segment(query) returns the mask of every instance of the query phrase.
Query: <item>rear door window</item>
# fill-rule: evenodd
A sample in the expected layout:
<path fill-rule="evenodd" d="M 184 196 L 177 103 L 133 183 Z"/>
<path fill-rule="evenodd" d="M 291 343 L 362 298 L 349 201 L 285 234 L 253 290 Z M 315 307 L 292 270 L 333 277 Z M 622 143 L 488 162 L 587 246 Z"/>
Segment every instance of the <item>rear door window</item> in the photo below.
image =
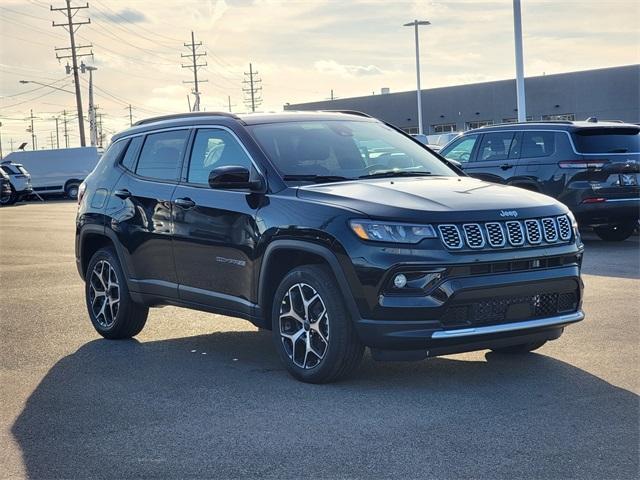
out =
<path fill-rule="evenodd" d="M 520 158 L 531 158 L 546 157 L 552 155 L 555 151 L 555 142 L 556 136 L 555 132 L 543 131 L 524 131 L 522 136 L 521 153 Z"/>
<path fill-rule="evenodd" d="M 484 134 L 478 156 L 477 161 L 497 161 L 509 159 L 509 154 L 515 136 L 514 132 L 510 131 L 508 132 L 494 132 Z"/>
<path fill-rule="evenodd" d="M 177 181 L 179 177 L 179 172 L 189 132 L 188 130 L 175 130 L 171 131 L 147 135 L 136 168 L 136 173 L 141 176 L 162 180 Z"/>
<path fill-rule="evenodd" d="M 586 128 L 573 133 L 574 142 L 579 153 L 640 153 L 640 129 L 633 127 L 622 127 L 618 128 Z"/>

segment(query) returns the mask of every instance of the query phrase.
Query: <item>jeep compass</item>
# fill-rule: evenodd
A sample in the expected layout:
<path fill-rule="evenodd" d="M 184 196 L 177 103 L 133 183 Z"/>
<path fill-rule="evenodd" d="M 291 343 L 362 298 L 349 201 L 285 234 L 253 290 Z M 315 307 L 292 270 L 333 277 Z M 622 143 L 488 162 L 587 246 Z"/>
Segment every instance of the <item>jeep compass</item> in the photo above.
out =
<path fill-rule="evenodd" d="M 367 346 L 376 360 L 405 360 L 484 349 L 505 353 L 527 353 L 560 336 L 566 326 L 583 319 L 580 271 L 583 249 L 573 215 L 563 204 L 545 195 L 471 178 L 427 147 L 388 124 L 357 112 L 291 112 L 276 114 L 187 113 L 144 120 L 114 137 L 110 146 L 80 189 L 76 229 L 76 262 L 85 285 L 88 314 L 97 332 L 107 339 L 135 337 L 145 326 L 149 307 L 173 305 L 247 319 L 260 328 L 271 329 L 274 346 L 288 371 L 303 382 L 323 383 L 343 377 L 355 370 Z"/>

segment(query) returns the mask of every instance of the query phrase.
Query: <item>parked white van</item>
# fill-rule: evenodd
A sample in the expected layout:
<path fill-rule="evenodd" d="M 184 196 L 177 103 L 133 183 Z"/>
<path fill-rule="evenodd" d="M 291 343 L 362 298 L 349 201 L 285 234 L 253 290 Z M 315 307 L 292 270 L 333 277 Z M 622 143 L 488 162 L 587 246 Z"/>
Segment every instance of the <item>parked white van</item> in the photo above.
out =
<path fill-rule="evenodd" d="M 73 148 L 26 151 L 15 151 L 6 156 L 3 160 L 22 165 L 31 176 L 31 182 L 34 193 L 43 194 L 64 193 L 70 198 L 77 198 L 79 185 L 94 168 L 99 158 L 99 150 L 95 147 L 81 147 Z"/>

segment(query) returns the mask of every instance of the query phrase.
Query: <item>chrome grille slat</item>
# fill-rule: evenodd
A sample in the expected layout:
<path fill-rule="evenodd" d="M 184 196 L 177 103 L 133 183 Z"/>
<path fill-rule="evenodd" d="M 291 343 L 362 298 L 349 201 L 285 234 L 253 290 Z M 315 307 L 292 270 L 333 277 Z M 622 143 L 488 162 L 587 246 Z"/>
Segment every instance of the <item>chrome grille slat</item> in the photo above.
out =
<path fill-rule="evenodd" d="M 489 222 L 485 224 L 485 228 L 487 233 L 487 237 L 489 245 L 494 248 L 498 248 L 503 247 L 506 243 L 506 239 L 502 225 L 498 222 Z"/>
<path fill-rule="evenodd" d="M 570 221 L 566 215 L 562 215 L 557 218 L 557 221 L 559 229 L 559 235 L 562 240 L 566 241 L 570 239 L 572 234 L 572 229 Z"/>
<path fill-rule="evenodd" d="M 517 221 L 507 221 L 505 225 L 507 229 L 507 236 L 509 243 L 513 246 L 520 246 L 524 245 L 524 233 L 523 228 L 521 222 Z"/>
<path fill-rule="evenodd" d="M 545 241 L 550 243 L 558 241 L 558 233 L 556 225 L 555 219 L 551 218 L 542 218 L 542 222 L 544 237 Z"/>
<path fill-rule="evenodd" d="M 463 229 L 465 236 L 466 242 L 469 247 L 474 249 L 483 248 L 485 244 L 485 240 L 480 226 L 479 224 L 464 224 Z"/>
<path fill-rule="evenodd" d="M 539 244 L 542 240 L 542 236 L 539 221 L 534 219 L 525 220 L 525 226 L 527 241 L 532 244 Z"/>
<path fill-rule="evenodd" d="M 447 248 L 452 249 L 459 249 L 463 247 L 463 242 L 462 237 L 457 226 L 452 224 L 443 224 L 438 226 L 439 231 L 443 242 Z"/>

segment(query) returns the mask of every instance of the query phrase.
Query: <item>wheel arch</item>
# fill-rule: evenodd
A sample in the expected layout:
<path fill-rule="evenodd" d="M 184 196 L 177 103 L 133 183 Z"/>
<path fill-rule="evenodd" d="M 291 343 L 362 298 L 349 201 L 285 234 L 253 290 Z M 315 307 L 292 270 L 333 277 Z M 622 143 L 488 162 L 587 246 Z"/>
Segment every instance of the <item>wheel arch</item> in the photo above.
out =
<path fill-rule="evenodd" d="M 345 274 L 342 269 L 336 256 L 329 248 L 318 244 L 300 240 L 276 240 L 266 248 L 259 274 L 258 283 L 258 304 L 269 328 L 271 311 L 273 304 L 273 296 L 280 283 L 286 274 L 294 268 L 304 265 L 315 264 L 325 265 L 329 268 L 337 282 L 348 310 L 354 320 L 359 317 L 358 309 Z"/>

